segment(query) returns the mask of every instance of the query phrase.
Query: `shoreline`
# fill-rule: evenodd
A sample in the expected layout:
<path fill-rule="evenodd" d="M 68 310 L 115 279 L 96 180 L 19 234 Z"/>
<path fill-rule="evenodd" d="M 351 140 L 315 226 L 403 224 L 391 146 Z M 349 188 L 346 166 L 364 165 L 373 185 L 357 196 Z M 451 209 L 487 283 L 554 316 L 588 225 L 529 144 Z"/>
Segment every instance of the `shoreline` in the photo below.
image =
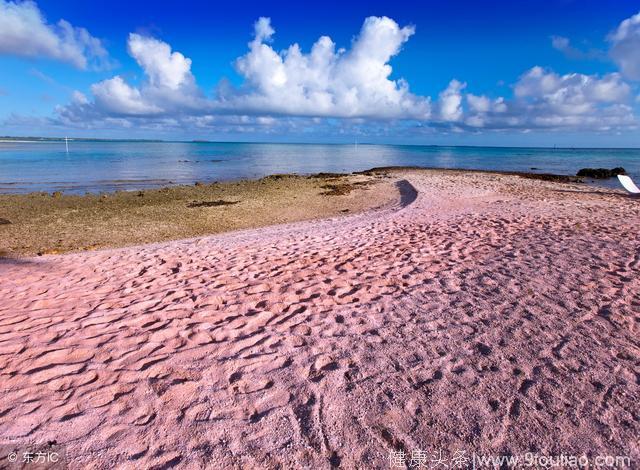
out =
<path fill-rule="evenodd" d="M 51 193 L 6 194 L 0 195 L 0 258 L 20 257 L 114 248 L 190 238 L 285 223 L 320 219 L 362 212 L 390 204 L 400 197 L 390 178 L 379 176 L 331 174 L 319 174 L 310 176 L 288 175 L 273 175 L 259 179 L 171 186 L 154 189 L 95 194 L 69 195 L 58 192 Z"/>
<path fill-rule="evenodd" d="M 538 173 L 531 171 L 514 171 L 481 169 L 447 168 L 424 166 L 399 166 L 372 167 L 368 169 L 349 172 L 288 173 L 278 173 L 266 175 L 262 177 L 245 177 L 211 180 L 194 181 L 190 183 L 173 183 L 169 180 L 161 180 L 155 179 L 130 181 L 121 179 L 105 180 L 101 182 L 113 185 L 123 183 L 137 182 L 141 184 L 152 184 L 148 187 L 128 189 L 113 189 L 101 191 L 87 191 L 80 193 L 76 186 L 59 187 L 54 190 L 37 190 L 25 192 L 0 192 L 0 197 L 7 196 L 49 195 L 57 193 L 72 196 L 80 196 L 111 195 L 115 193 L 163 190 L 170 188 L 190 187 L 194 185 L 207 185 L 237 183 L 258 181 L 263 179 L 284 176 L 306 178 L 331 177 L 344 177 L 356 175 L 370 175 L 377 173 L 411 170 L 426 170 L 447 173 L 465 172 L 515 176 L 519 176 L 525 178 L 566 183 L 581 183 L 590 184 L 604 188 L 609 186 L 598 184 L 598 180 L 578 176 L 549 173 Z M 10 186 L 22 184 L 17 182 L 4 183 L 0 181 L 0 186 Z M 163 181 L 156 186 L 153 182 Z"/>
<path fill-rule="evenodd" d="M 174 183 L 169 179 L 152 179 L 130 180 L 114 179 L 101 181 L 108 190 L 80 190 L 84 186 L 71 183 L 65 183 L 69 186 L 58 186 L 54 189 L 12 192 L 7 192 L 0 189 L 0 196 L 25 196 L 35 194 L 47 194 L 60 193 L 73 196 L 108 195 L 123 192 L 149 191 L 179 187 L 189 187 L 194 184 L 202 184 L 206 185 L 247 182 L 285 175 L 304 178 L 311 178 L 330 175 L 344 177 L 352 175 L 368 175 L 378 172 L 383 172 L 409 170 L 427 170 L 448 173 L 465 172 L 517 176 L 525 178 L 566 183 L 581 183 L 600 188 L 612 188 L 608 183 L 612 178 L 602 179 L 555 173 L 532 171 L 520 171 L 465 168 L 450 168 L 427 166 L 410 166 L 398 165 L 396 166 L 385 166 L 347 172 L 289 173 L 276 173 L 263 176 L 230 178 L 224 179 L 206 179 L 183 183 Z M 125 183 L 139 183 L 143 188 L 119 189 L 115 186 Z M 0 188 L 20 185 L 26 183 L 14 182 L 0 182 Z"/>
<path fill-rule="evenodd" d="M 610 188 L 587 186 L 582 178 L 542 173 L 408 167 L 377 167 L 353 173 L 320 173 L 308 175 L 276 174 L 257 179 L 242 179 L 234 181 L 165 186 L 155 189 L 123 191 L 84 195 L 38 192 L 23 194 L 0 194 L 0 258 L 46 255 L 122 247 L 198 237 L 305 220 L 315 220 L 364 212 L 391 204 L 401 198 L 397 189 L 392 186 L 398 182 L 396 175 L 406 172 L 422 172 L 454 178 L 461 175 L 483 175 L 487 177 L 509 177 L 555 184 L 573 184 L 596 190 L 606 190 Z"/>
<path fill-rule="evenodd" d="M 415 170 L 424 170 L 447 173 L 476 173 L 493 175 L 514 176 L 519 176 L 524 178 L 545 181 L 549 181 L 561 183 L 585 183 L 585 178 L 572 175 L 567 175 L 548 173 L 537 173 L 529 171 L 513 171 L 495 170 L 475 169 L 447 168 L 420 166 L 386 166 L 384 167 L 374 167 L 368 170 L 353 172 L 353 174 L 363 174 L 365 175 L 380 172 Z"/>

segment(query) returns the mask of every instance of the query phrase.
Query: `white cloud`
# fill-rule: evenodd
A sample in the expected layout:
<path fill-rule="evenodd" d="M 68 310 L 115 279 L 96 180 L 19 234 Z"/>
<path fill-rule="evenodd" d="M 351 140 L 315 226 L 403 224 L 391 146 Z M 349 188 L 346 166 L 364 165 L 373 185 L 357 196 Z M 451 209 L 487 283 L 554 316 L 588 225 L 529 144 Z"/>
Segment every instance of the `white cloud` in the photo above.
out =
<path fill-rule="evenodd" d="M 609 52 L 611 57 L 618 66 L 622 74 L 626 77 L 633 80 L 640 80 L 640 11 L 639 13 L 622 21 L 615 31 L 610 34 L 608 39 L 612 45 Z"/>
<path fill-rule="evenodd" d="M 452 122 L 458 121 L 463 117 L 462 98 L 463 100 L 462 91 L 466 86 L 466 83 L 462 83 L 455 79 L 450 82 L 448 86 L 439 96 L 439 115 L 442 120 Z"/>
<path fill-rule="evenodd" d="M 350 50 L 337 49 L 334 43 L 327 35 L 319 38 L 308 53 L 304 53 L 296 43 L 279 54 L 268 43 L 275 32 L 268 18 L 260 18 L 255 25 L 255 37 L 249 44 L 250 51 L 236 61 L 237 70 L 246 79 L 243 89 L 224 96 L 226 107 L 259 114 L 283 114 L 303 116 L 392 118 L 427 118 L 430 112 L 429 100 L 410 94 L 407 81 L 389 79 L 393 69 L 388 63 L 391 58 L 399 53 L 403 45 L 414 33 L 414 28 L 410 26 L 401 27 L 392 19 L 385 17 L 370 17 L 365 20 L 358 36 L 354 39 Z"/>
<path fill-rule="evenodd" d="M 484 96 L 466 95 L 469 108 L 465 122 L 472 127 L 533 129 L 538 128 L 550 129 L 557 128 L 568 128 L 605 130 L 617 127 L 635 127 L 637 123 L 630 107 L 631 89 L 622 79 L 619 73 L 606 74 L 602 77 L 575 73 L 562 75 L 538 67 L 534 67 L 522 75 L 514 87 L 514 97 L 511 101 L 500 98 L 493 101 Z"/>
<path fill-rule="evenodd" d="M 406 81 L 389 79 L 393 68 L 387 62 L 395 55 L 414 32 L 412 27 L 401 27 L 389 18 L 370 17 L 366 19 L 350 50 L 338 49 L 329 37 L 323 36 L 314 44 L 309 53 L 303 53 L 295 43 L 282 53 L 277 53 L 268 43 L 275 32 L 268 18 L 261 18 L 256 22 L 254 39 L 249 43 L 249 52 L 236 60 L 237 71 L 246 80 L 239 89 L 225 82 L 220 85 L 215 99 L 207 99 L 197 86 L 191 71 L 191 60 L 179 52 L 173 52 L 168 44 L 153 38 L 129 34 L 128 51 L 144 71 L 146 79 L 139 87 L 130 85 L 120 76 L 94 84 L 91 88 L 94 99 L 87 103 L 73 102 L 69 105 L 58 109 L 59 116 L 69 122 L 78 122 L 103 116 L 134 117 L 167 115 L 202 116 L 209 114 L 253 115 L 261 117 L 257 122 L 263 124 L 271 123 L 274 116 L 341 118 L 408 119 L 427 119 L 430 113 L 429 99 L 410 94 Z"/>
<path fill-rule="evenodd" d="M 110 113 L 124 115 L 144 115 L 161 113 L 162 109 L 149 102 L 145 102 L 141 92 L 136 88 L 130 86 L 119 76 L 92 85 L 91 90 L 95 98 L 95 102 L 98 107 Z"/>
<path fill-rule="evenodd" d="M 208 106 L 196 83 L 190 69 L 192 61 L 178 52 L 172 52 L 169 45 L 156 39 L 130 33 L 128 41 L 128 50 L 131 55 L 143 69 L 147 80 L 139 87 L 129 85 L 120 75 L 91 85 L 91 91 L 94 98 L 93 102 L 86 99 L 82 100 L 74 99 L 69 106 L 58 108 L 59 115 L 69 121 L 81 121 L 86 118 L 153 116 L 170 113 L 189 113 L 198 112 Z"/>
<path fill-rule="evenodd" d="M 618 72 L 602 76 L 574 73 L 561 75 L 541 67 L 534 67 L 524 73 L 512 87 L 513 97 L 492 97 L 466 92 L 467 83 L 453 79 L 439 95 L 431 113 L 431 98 L 413 95 L 404 79 L 392 80 L 390 62 L 414 32 L 413 27 L 401 27 L 389 18 L 370 17 L 365 20 L 360 32 L 353 40 L 350 49 L 339 49 L 328 36 L 321 36 L 306 53 L 296 43 L 278 53 L 271 44 L 275 32 L 268 18 L 260 18 L 255 24 L 255 32 L 247 53 L 236 60 L 236 68 L 244 81 L 238 88 L 223 80 L 217 88 L 215 97 L 208 97 L 198 88 L 191 70 L 191 60 L 158 39 L 132 34 L 128 37 L 128 51 L 144 71 L 144 81 L 134 86 L 119 75 L 91 86 L 92 98 L 76 93 L 69 105 L 57 109 L 58 121 L 66 125 L 90 126 L 108 123 L 122 127 L 144 127 L 232 129 L 237 132 L 268 128 L 270 132 L 303 132 L 326 129 L 336 133 L 367 129 L 381 133 L 405 129 L 498 130 L 615 130 L 636 128 L 638 124 L 633 114 L 634 97 L 631 88 Z"/>
<path fill-rule="evenodd" d="M 128 49 L 130 54 L 144 70 L 149 79 L 149 83 L 152 87 L 165 88 L 172 90 L 178 90 L 179 88 L 193 85 L 195 81 L 190 70 L 191 64 L 191 60 L 184 57 L 180 52 L 172 52 L 169 45 L 156 39 L 131 33 L 129 36 Z"/>
<path fill-rule="evenodd" d="M 465 96 L 468 107 L 468 111 L 466 119 L 466 125 L 476 128 L 485 127 L 490 114 L 494 116 L 508 111 L 508 107 L 504 98 L 500 97 L 493 100 L 486 96 L 482 95 L 479 96 L 469 93 Z"/>
<path fill-rule="evenodd" d="M 35 2 L 28 1 L 22 2 L 15 2 L 0 0 L 0 54 L 28 57 L 41 57 L 53 59 L 69 63 L 80 69 L 85 69 L 89 67 L 100 68 L 106 68 L 110 66 L 108 54 L 100 40 L 90 35 L 86 29 L 73 26 L 65 20 L 60 20 L 56 25 L 48 24 Z"/>
<path fill-rule="evenodd" d="M 88 104 L 88 100 L 86 96 L 82 93 L 81 92 L 76 90 L 72 94 L 72 101 L 81 105 L 85 105 Z"/>
<path fill-rule="evenodd" d="M 471 94 L 466 95 L 467 102 L 471 111 L 475 113 L 484 113 L 489 111 L 491 106 L 491 100 L 485 96 L 478 96 Z"/>
<path fill-rule="evenodd" d="M 514 89 L 515 96 L 521 98 L 529 98 L 544 102 L 557 108 L 564 108 L 566 112 L 577 114 L 591 111 L 597 103 L 618 102 L 624 101 L 628 98 L 630 91 L 629 85 L 622 81 L 620 75 L 616 73 L 607 74 L 601 78 L 597 76 L 574 73 L 563 75 L 545 71 L 542 67 L 536 66 L 531 69 L 520 78 Z"/>

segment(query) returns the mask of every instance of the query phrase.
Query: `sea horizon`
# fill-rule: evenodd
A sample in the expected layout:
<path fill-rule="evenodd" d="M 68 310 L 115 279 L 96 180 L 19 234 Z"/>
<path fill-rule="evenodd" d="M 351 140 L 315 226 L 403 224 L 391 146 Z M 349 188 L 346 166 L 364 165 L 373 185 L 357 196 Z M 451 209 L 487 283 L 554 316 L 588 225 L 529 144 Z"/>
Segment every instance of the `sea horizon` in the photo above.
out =
<path fill-rule="evenodd" d="M 640 148 L 573 148 L 555 147 L 459 146 L 359 143 L 355 144 L 322 143 L 228 142 L 84 139 L 49 139 L 43 140 L 9 140 L 0 142 L 0 193 L 11 194 L 58 191 L 70 194 L 98 193 L 122 190 L 142 190 L 167 186 L 261 178 L 268 175 L 288 173 L 305 175 L 325 172 L 348 173 L 389 166 L 494 171 L 546 173 L 572 176 L 584 167 L 605 168 L 623 167 L 631 177 L 640 177 Z M 599 186 L 617 187 L 615 179 L 588 181 Z"/>
<path fill-rule="evenodd" d="M 234 140 L 181 139 L 141 138 L 112 138 L 90 137 L 71 137 L 21 136 L 0 136 L 0 143 L 23 142 L 62 142 L 67 141 L 94 142 L 138 142 L 143 143 L 147 142 L 170 143 L 211 144 L 266 144 L 289 145 L 319 145 L 350 146 L 355 145 L 388 146 L 431 147 L 447 148 L 451 147 L 490 148 L 541 149 L 576 150 L 640 150 L 640 147 L 628 146 L 581 146 L 559 145 L 493 145 L 471 144 L 452 144 L 406 143 L 354 141 L 350 142 L 302 141 Z"/>

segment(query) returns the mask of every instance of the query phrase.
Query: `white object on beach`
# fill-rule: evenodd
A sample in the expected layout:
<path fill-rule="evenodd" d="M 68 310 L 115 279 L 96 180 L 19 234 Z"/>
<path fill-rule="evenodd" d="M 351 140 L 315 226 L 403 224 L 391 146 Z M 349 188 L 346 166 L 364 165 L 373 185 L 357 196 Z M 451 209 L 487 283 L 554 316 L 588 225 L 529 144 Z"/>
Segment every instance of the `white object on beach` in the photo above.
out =
<path fill-rule="evenodd" d="M 634 195 L 640 195 L 640 188 L 638 188 L 630 177 L 625 175 L 617 175 L 618 178 L 623 187 L 630 193 Z"/>

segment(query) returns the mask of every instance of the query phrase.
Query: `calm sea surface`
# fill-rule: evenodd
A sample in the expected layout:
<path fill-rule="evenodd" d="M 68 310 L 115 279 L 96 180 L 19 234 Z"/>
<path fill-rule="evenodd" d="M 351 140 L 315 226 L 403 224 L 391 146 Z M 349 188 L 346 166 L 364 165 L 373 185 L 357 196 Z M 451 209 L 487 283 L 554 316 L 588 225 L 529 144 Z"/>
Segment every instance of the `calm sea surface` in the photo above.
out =
<path fill-rule="evenodd" d="M 259 177 L 277 173 L 351 172 L 379 166 L 406 166 L 546 172 L 560 174 L 575 174 L 578 169 L 585 167 L 624 167 L 631 176 L 640 181 L 640 149 L 569 149 L 364 145 L 260 144 L 230 143 L 118 142 L 69 142 L 69 153 L 62 142 L 0 143 L 0 193 L 23 193 L 35 191 L 63 191 L 67 193 L 77 193 L 143 189 L 171 184 L 191 184 L 197 181 L 207 182 Z M 617 185 L 617 179 L 597 183 L 613 187 Z"/>

